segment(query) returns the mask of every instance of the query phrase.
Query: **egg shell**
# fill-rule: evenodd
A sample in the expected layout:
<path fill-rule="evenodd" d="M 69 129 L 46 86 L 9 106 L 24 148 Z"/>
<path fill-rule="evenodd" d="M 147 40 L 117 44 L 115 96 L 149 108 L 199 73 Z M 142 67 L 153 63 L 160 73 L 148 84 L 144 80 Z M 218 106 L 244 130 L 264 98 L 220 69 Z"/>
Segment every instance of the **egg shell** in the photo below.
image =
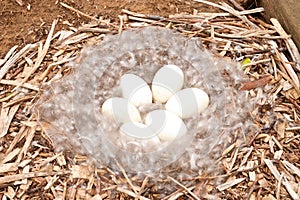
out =
<path fill-rule="evenodd" d="M 115 120 L 120 123 L 128 122 L 132 121 L 136 122 L 140 122 L 141 120 L 140 112 L 138 110 L 135 106 L 130 103 L 127 99 L 118 97 L 108 98 L 102 105 L 102 109 L 101 107 L 102 114 Z"/>
<path fill-rule="evenodd" d="M 121 77 L 120 84 L 120 85 L 123 97 L 128 99 L 133 105 L 138 106 L 142 105 L 151 104 L 152 102 L 152 93 L 149 86 L 147 84 L 142 78 L 133 74 L 125 74 Z"/>
<path fill-rule="evenodd" d="M 180 118 L 175 114 L 169 111 L 165 110 L 154 110 L 147 114 L 145 118 L 145 124 L 149 126 L 159 138 L 160 140 L 164 142 L 168 142 L 172 141 L 176 138 L 179 138 L 185 134 L 186 134 L 187 130 L 187 129 L 184 123 L 181 118 Z"/>
<path fill-rule="evenodd" d="M 126 149 L 127 148 L 129 149 L 131 145 L 135 145 L 138 148 L 147 152 L 154 151 L 158 149 L 161 145 L 161 143 L 159 139 L 155 134 L 149 127 L 144 124 L 136 122 L 128 122 L 123 124 L 120 128 L 120 137 L 118 142 L 122 147 Z"/>
<path fill-rule="evenodd" d="M 156 72 L 153 79 L 152 84 L 152 92 L 154 100 L 163 103 L 165 103 L 172 95 L 183 87 L 184 80 L 184 76 L 183 72 L 178 66 L 174 65 L 165 65 Z"/>
<path fill-rule="evenodd" d="M 209 103 L 209 98 L 208 94 L 204 91 L 198 88 L 187 88 L 182 90 L 181 90 L 176 93 L 172 96 L 170 98 L 167 102 L 165 106 L 166 109 L 174 113 L 183 119 L 192 117 L 193 116 L 201 113 L 208 107 Z"/>

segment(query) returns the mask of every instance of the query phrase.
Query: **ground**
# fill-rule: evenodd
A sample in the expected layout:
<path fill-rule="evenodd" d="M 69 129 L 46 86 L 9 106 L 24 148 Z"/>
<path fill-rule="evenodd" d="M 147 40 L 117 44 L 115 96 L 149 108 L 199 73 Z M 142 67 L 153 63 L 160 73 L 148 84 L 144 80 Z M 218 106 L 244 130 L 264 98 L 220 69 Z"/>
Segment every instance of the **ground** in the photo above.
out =
<path fill-rule="evenodd" d="M 88 19 L 73 13 L 62 6 L 61 5 L 59 0 L 8 0 L 1 0 L 0 3 L 0 47 L 0 58 L 4 57 L 7 51 L 15 45 L 19 45 L 21 48 L 25 44 L 36 42 L 46 37 L 54 19 L 60 19 L 56 28 L 56 30 L 67 29 L 71 23 L 75 27 L 87 21 Z M 207 12 L 215 11 L 215 8 L 207 6 L 191 0 L 137 0 L 114 0 L 110 1 L 104 0 L 65 0 L 63 2 L 91 16 L 107 18 L 113 21 L 118 19 L 122 9 L 126 9 L 141 13 L 158 15 L 163 16 L 167 16 L 171 14 L 187 12 L 192 14 L 194 9 Z M 243 4 L 247 1 L 244 0 L 237 0 L 236 2 Z M 209 0 L 218 3 L 221 0 Z M 228 0 L 223 1 L 228 2 Z"/>
<path fill-rule="evenodd" d="M 0 0 L 0 167 L 0 199 L 138 199 L 216 199 L 215 194 L 222 199 L 246 199 L 250 200 L 299 199 L 300 193 L 300 125 L 300 80 L 299 52 L 293 48 L 293 40 L 289 38 L 280 25 L 274 26 L 260 18 L 261 9 L 244 12 L 236 16 L 238 8 L 220 13 L 200 13 L 193 15 L 194 9 L 203 12 L 220 12 L 216 8 L 205 6 L 193 0 L 147 0 L 120 0 L 63 0 L 64 3 L 92 17 L 108 19 L 115 22 L 85 28 L 79 25 L 90 21 L 83 14 L 79 15 L 63 7 L 60 1 L 48 0 Z M 38 117 L 34 111 L 37 101 L 42 100 L 41 93 L 53 96 L 52 91 L 45 88 L 72 73 L 69 60 L 80 63 L 85 54 L 80 52 L 84 46 L 102 41 L 104 35 L 132 28 L 147 26 L 129 14 L 123 24 L 119 22 L 118 16 L 123 8 L 140 13 L 164 16 L 185 12 L 190 14 L 175 18 L 168 18 L 162 22 L 159 18 L 146 17 L 141 20 L 149 20 L 153 25 L 172 29 L 186 38 L 200 37 L 204 48 L 210 50 L 214 57 L 220 73 L 216 76 L 206 76 L 212 79 L 210 84 L 213 88 L 217 76 L 223 79 L 231 96 L 238 90 L 245 90 L 249 99 L 257 99 L 258 103 L 248 114 L 259 129 L 244 133 L 244 128 L 233 126 L 237 131 L 225 128 L 219 135 L 224 137 L 224 131 L 232 132 L 225 142 L 220 144 L 221 152 L 212 151 L 212 159 L 219 158 L 214 164 L 221 171 L 210 173 L 205 166 L 197 171 L 195 176 L 191 174 L 191 170 L 183 165 L 172 165 L 167 167 L 154 177 L 139 177 L 139 174 L 128 174 L 120 165 L 115 171 L 107 166 L 96 167 L 85 155 L 74 155 L 67 150 L 62 152 L 58 149 L 47 135 L 47 123 L 43 125 L 43 129 L 39 126 Z M 245 107 L 241 104 L 229 101 L 223 112 L 228 111 L 228 116 L 237 116 L 235 111 Z M 245 76 L 236 76 L 229 70 L 237 70 L 238 63 L 242 65 Z M 54 37 L 50 28 L 53 20 L 59 19 L 54 32 L 64 37 Z M 234 64 L 223 70 L 217 63 L 224 61 L 218 59 L 223 59 Z M 19 51 L 26 43 L 35 43 L 41 41 L 38 45 L 29 45 L 26 52 Z M 14 45 L 19 45 L 18 50 L 13 49 L 8 57 L 1 60 Z M 61 29 L 72 29 L 72 35 L 65 38 L 66 32 Z M 63 82 L 62 92 L 68 91 L 70 87 Z M 224 0 L 222 1 L 244 3 L 246 0 Z M 63 135 L 58 131 L 53 131 L 60 140 Z M 67 142 L 73 142 L 73 134 Z M 189 175 L 183 177 L 178 172 Z M 223 0 L 209 0 L 215 2 Z M 71 147 L 76 146 L 76 141 Z"/>

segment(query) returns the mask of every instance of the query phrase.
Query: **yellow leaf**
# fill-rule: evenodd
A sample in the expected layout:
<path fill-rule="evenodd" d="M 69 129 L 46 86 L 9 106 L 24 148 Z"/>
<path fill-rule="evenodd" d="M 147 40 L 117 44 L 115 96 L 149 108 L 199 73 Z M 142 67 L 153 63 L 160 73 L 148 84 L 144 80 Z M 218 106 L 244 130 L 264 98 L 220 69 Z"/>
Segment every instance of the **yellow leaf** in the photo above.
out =
<path fill-rule="evenodd" d="M 242 67 L 246 65 L 251 63 L 251 59 L 250 58 L 247 58 L 243 59 L 241 63 Z"/>

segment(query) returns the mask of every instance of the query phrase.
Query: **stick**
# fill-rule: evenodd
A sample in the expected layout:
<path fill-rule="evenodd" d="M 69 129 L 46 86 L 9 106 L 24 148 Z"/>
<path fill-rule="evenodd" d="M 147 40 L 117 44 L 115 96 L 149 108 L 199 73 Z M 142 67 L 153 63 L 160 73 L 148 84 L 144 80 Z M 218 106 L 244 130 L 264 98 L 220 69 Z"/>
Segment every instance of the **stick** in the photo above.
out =
<path fill-rule="evenodd" d="M 2 66 L 10 57 L 15 51 L 18 47 L 16 44 L 15 46 L 10 49 L 4 58 L 5 59 L 1 59 L 0 62 L 0 66 Z"/>
<path fill-rule="evenodd" d="M 234 7 L 235 7 L 239 10 L 243 11 L 244 10 L 245 10 L 239 3 L 234 0 L 230 0 L 228 1 L 234 5 Z"/>
<path fill-rule="evenodd" d="M 186 191 L 197 200 L 201 200 L 200 199 L 197 195 L 196 197 L 196 194 L 195 194 L 187 188 L 187 187 L 180 183 L 176 180 L 173 178 L 169 176 L 168 177 L 169 179 L 173 181 L 173 182 L 177 184 L 181 187 Z"/>
<path fill-rule="evenodd" d="M 262 87 L 269 83 L 272 79 L 272 75 L 268 75 L 266 76 L 254 81 L 244 82 L 242 84 L 239 89 L 240 90 L 249 90 L 254 89 L 260 87 Z"/>
<path fill-rule="evenodd" d="M 44 46 L 41 52 L 38 53 L 37 62 L 36 60 L 35 64 L 29 74 L 27 74 L 27 75 L 18 86 L 13 89 L 12 91 L 15 91 L 17 89 L 26 82 L 29 78 L 39 67 L 47 53 L 50 46 L 50 42 L 51 42 L 54 31 L 55 25 L 56 27 L 57 20 L 54 20 L 53 22 L 49 33 Z"/>
<path fill-rule="evenodd" d="M 286 44 L 289 48 L 290 46 L 290 53 L 293 58 L 296 62 L 296 69 L 300 71 L 300 56 L 299 51 L 296 45 L 292 39 L 290 37 L 285 31 L 282 27 L 278 20 L 274 18 L 271 18 L 270 20 L 276 30 L 279 34 L 280 35 L 288 39 L 285 39 Z"/>
<path fill-rule="evenodd" d="M 20 85 L 20 82 L 16 80 L 6 80 L 2 79 L 1 81 L 0 79 L 0 83 L 3 84 L 8 85 L 12 85 L 16 86 Z M 26 88 L 32 90 L 39 91 L 39 87 L 28 83 L 25 83 L 21 86 L 24 88 Z"/>
<path fill-rule="evenodd" d="M 60 2 L 60 6 L 61 5 L 66 8 L 82 16 L 95 21 L 97 22 L 101 21 L 100 20 L 96 18 L 86 14 L 68 5 L 62 2 Z"/>
<path fill-rule="evenodd" d="M 21 105 L 17 105 L 11 108 L 8 108 L 2 107 L 0 114 L 0 138 L 4 137 L 8 132 L 10 125 L 13 119 L 13 118 L 18 110 L 20 106 Z"/>
<path fill-rule="evenodd" d="M 25 3 L 21 0 L 16 0 L 17 3 L 21 6 L 25 5 L 23 4 Z"/>
<path fill-rule="evenodd" d="M 4 77 L 7 72 L 13 65 L 17 60 L 29 51 L 36 47 L 38 45 L 36 44 L 28 44 L 17 53 L 8 60 L 7 61 L 4 65 L 0 70 L 0 80 Z M 13 49 L 13 50 L 17 47 L 13 47 L 10 51 Z"/>
<path fill-rule="evenodd" d="M 253 23 L 245 16 L 241 15 L 239 11 L 237 11 L 233 8 L 227 4 L 225 3 L 222 4 L 223 6 L 217 4 L 204 0 L 193 0 L 197 2 L 202 3 L 218 8 L 226 11 L 227 12 L 228 12 L 233 15 L 239 18 L 243 21 L 249 24 L 250 26 L 251 27 L 255 29 L 259 29 L 260 28 Z"/>
<path fill-rule="evenodd" d="M 155 20 L 164 20 L 165 18 L 161 16 L 151 15 L 147 15 L 134 12 L 124 9 L 122 9 L 122 12 L 129 15 L 136 17 L 143 18 L 149 18 Z"/>
<path fill-rule="evenodd" d="M 132 197 L 141 199 L 142 200 L 149 200 L 151 199 L 141 196 L 139 196 L 133 192 L 129 190 L 125 189 L 121 187 L 117 187 L 117 191 L 119 191 L 128 195 Z"/>
<path fill-rule="evenodd" d="M 138 193 L 134 186 L 133 185 L 127 174 L 125 170 L 117 160 L 115 160 L 116 163 L 119 168 L 124 176 L 126 180 L 136 195 L 138 195 Z"/>
<path fill-rule="evenodd" d="M 58 175 L 62 175 L 70 173 L 66 171 L 59 172 L 55 172 L 51 171 L 53 172 L 32 172 L 21 174 L 9 175 L 2 177 L 0 177 L 0 185 L 2 185 L 2 184 L 16 181 L 29 178 L 40 177 L 47 176 Z"/>

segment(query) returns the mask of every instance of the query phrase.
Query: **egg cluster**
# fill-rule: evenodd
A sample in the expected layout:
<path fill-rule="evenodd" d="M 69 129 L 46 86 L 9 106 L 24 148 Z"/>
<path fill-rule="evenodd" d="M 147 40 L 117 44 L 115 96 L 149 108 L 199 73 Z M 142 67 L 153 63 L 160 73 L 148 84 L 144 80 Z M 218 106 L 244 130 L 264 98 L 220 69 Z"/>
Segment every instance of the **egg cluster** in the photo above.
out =
<path fill-rule="evenodd" d="M 252 106 L 258 100 L 246 98 L 245 92 L 237 90 L 235 86 L 244 80 L 241 69 L 236 63 L 228 62 L 224 59 L 217 58 L 203 48 L 199 38 L 186 38 L 170 29 L 154 27 L 149 27 L 141 29 L 126 31 L 119 35 L 106 35 L 101 44 L 87 47 L 82 51 L 77 60 L 72 63 L 74 73 L 46 87 L 36 107 L 39 121 L 45 131 L 53 141 L 57 151 L 66 150 L 75 153 L 85 154 L 99 166 L 108 166 L 114 169 L 119 169 L 116 164 L 116 160 L 129 172 L 156 172 L 173 163 L 175 168 L 180 167 L 187 169 L 187 173 L 180 171 L 181 175 L 190 176 L 193 172 L 198 174 L 200 170 L 212 170 L 216 167 L 215 162 L 230 142 L 256 131 L 252 120 L 249 116 Z"/>
<path fill-rule="evenodd" d="M 200 89 L 196 88 L 188 88 L 182 89 L 184 84 L 184 73 L 177 65 L 165 65 L 156 72 L 152 81 L 151 89 L 143 79 L 134 74 L 124 74 L 120 79 L 120 84 L 122 97 L 113 97 L 106 100 L 102 106 L 102 113 L 110 118 L 120 123 L 120 136 L 116 142 L 121 148 L 127 149 L 130 144 L 137 150 L 146 152 L 153 151 L 163 148 L 169 143 L 176 139 L 183 137 L 187 132 L 187 128 L 183 120 L 191 117 L 202 112 L 208 107 L 209 99 L 207 93 Z M 138 108 L 141 106 L 148 106 L 153 103 L 163 104 L 166 109 L 157 109 L 147 113 L 143 121 Z"/>

